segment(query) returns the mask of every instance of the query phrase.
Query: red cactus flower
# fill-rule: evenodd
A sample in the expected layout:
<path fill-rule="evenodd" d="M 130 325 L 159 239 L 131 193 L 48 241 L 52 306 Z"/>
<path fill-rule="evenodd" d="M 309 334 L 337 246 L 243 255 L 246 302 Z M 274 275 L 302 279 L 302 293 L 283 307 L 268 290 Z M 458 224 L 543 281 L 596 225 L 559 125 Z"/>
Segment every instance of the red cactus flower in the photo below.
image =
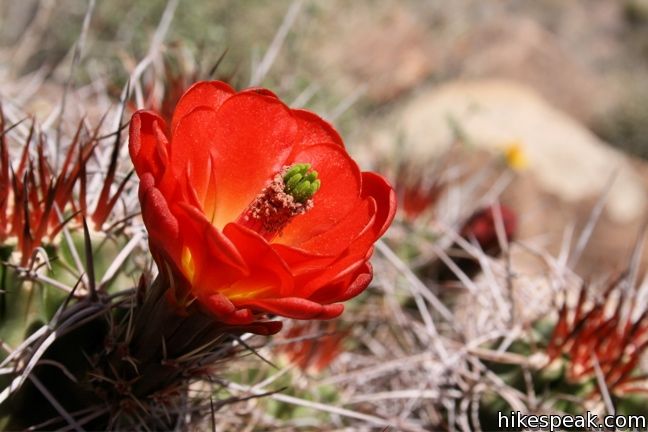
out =
<path fill-rule="evenodd" d="M 425 185 L 420 181 L 404 185 L 398 184 L 397 189 L 399 199 L 399 203 L 402 208 L 405 218 L 410 221 L 414 221 L 427 210 L 435 205 L 444 189 L 444 185 L 440 182 L 436 182 L 430 185 Z"/>
<path fill-rule="evenodd" d="M 138 111 L 133 116 L 130 127 L 130 153 L 140 180 L 140 198 L 144 222 L 148 230 L 151 249 L 161 271 L 172 275 L 167 297 L 182 307 L 195 300 L 222 322 L 233 324 L 251 323 L 255 313 L 270 313 L 298 319 L 325 319 L 337 316 L 343 311 L 342 302 L 360 293 L 371 281 L 372 271 L 369 261 L 374 243 L 391 223 L 395 210 L 395 196 L 389 184 L 377 174 L 361 171 L 347 153 L 339 136 L 330 125 L 314 114 L 303 110 L 291 110 L 268 90 L 250 89 L 237 93 L 223 81 L 197 82 L 178 101 L 170 126 L 153 111 Z"/>
<path fill-rule="evenodd" d="M 496 216 L 493 207 L 480 210 L 474 213 L 462 227 L 460 233 L 465 239 L 470 240 L 474 237 L 484 252 L 492 256 L 497 256 L 501 252 L 501 248 L 497 234 Z M 509 241 L 514 237 L 517 230 L 517 217 L 514 211 L 506 206 L 500 205 L 500 209 L 504 234 Z"/>
<path fill-rule="evenodd" d="M 497 258 L 502 252 L 497 233 L 497 225 L 496 214 L 492 206 L 478 210 L 472 214 L 462 226 L 459 232 L 464 239 L 470 241 L 475 240 L 486 255 Z M 468 277 L 472 279 L 481 272 L 481 264 L 477 258 L 467 253 L 459 244 L 455 243 L 449 249 L 449 253 L 457 267 Z M 515 212 L 506 206 L 500 205 L 500 209 L 503 228 L 503 233 L 508 241 L 514 240 L 517 230 L 517 217 Z M 449 282 L 459 280 L 454 271 L 441 261 L 427 269 L 428 276 L 440 281 Z"/>
<path fill-rule="evenodd" d="M 445 190 L 446 185 L 436 167 L 431 170 L 423 170 L 419 167 L 407 162 L 401 162 L 396 167 L 395 172 L 392 177 L 396 193 L 399 206 L 404 216 L 405 220 L 412 222 L 419 218 L 423 213 L 434 207 Z M 390 166 L 385 160 L 385 165 Z"/>

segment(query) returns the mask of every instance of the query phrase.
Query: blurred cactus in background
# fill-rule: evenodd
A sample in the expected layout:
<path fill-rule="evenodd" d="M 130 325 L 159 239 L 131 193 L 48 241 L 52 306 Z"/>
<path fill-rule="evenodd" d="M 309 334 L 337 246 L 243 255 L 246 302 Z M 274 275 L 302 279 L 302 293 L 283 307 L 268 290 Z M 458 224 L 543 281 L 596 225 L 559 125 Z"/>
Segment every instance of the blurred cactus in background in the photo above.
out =
<path fill-rule="evenodd" d="M 338 329 L 335 322 L 313 322 L 295 323 L 283 332 L 283 340 L 278 340 L 278 347 L 277 351 L 285 357 L 289 364 L 294 365 L 306 373 L 321 373 L 344 351 L 343 344 L 345 338 L 350 332 Z"/>

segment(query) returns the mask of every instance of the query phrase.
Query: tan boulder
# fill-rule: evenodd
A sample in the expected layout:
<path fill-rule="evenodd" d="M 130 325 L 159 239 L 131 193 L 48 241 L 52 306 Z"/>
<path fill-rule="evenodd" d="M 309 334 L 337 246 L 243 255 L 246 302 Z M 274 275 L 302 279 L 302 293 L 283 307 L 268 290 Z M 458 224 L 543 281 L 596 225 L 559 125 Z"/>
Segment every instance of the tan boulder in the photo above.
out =
<path fill-rule="evenodd" d="M 460 38 L 452 49 L 450 61 L 458 77 L 465 79 L 476 79 L 493 78 L 513 80 L 534 88 L 554 105 L 583 121 L 590 121 L 614 101 L 612 86 L 583 63 L 579 62 L 576 55 L 564 48 L 564 41 L 544 28 L 538 21 L 531 18 L 505 15 L 477 25 Z"/>
<path fill-rule="evenodd" d="M 444 152 L 454 140 L 458 129 L 469 144 L 465 147 L 498 153 L 511 142 L 517 142 L 528 159 L 528 166 L 504 193 L 503 200 L 518 210 L 521 220 L 521 238 L 540 235 L 549 236 L 547 247 L 554 252 L 558 249 L 566 226 L 572 222 L 581 228 L 595 202 L 604 192 L 614 175 L 602 220 L 584 256 L 584 263 L 594 264 L 602 260 L 608 267 L 621 265 L 630 250 L 646 206 L 645 182 L 637 170 L 646 171 L 645 167 L 602 141 L 576 121 L 549 104 L 528 87 L 509 81 L 479 80 L 454 82 L 423 91 L 380 121 L 381 126 L 371 139 L 372 155 L 394 151 L 394 145 L 400 146 L 400 152 L 413 160 L 422 161 L 430 160 Z"/>

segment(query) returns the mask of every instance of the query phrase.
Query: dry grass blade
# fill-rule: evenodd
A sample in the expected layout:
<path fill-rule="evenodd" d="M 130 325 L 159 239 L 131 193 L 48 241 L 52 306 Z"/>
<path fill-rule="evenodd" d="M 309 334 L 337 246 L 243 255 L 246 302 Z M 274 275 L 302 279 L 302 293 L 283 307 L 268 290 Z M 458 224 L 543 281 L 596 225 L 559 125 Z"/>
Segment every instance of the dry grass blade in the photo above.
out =
<path fill-rule="evenodd" d="M 5 128 L 5 122 L 4 115 L 2 110 L 2 106 L 0 103 L 0 138 L 4 138 L 10 132 L 22 124 L 28 119 L 24 118 L 12 124 Z M 5 145 L 7 144 L 2 144 Z"/>
<path fill-rule="evenodd" d="M 629 325 L 632 319 L 632 313 L 636 306 L 637 294 L 637 284 L 641 263 L 648 227 L 648 219 L 645 219 L 641 226 L 631 253 L 627 279 L 622 286 L 622 295 L 626 300 L 622 306 L 621 319 L 619 325 L 621 329 L 625 325 Z"/>
<path fill-rule="evenodd" d="M 24 66 L 29 59 L 39 47 L 39 42 L 43 39 L 43 35 L 47 30 L 47 26 L 56 8 L 56 0 L 45 0 L 40 2 L 35 15 L 28 27 L 22 32 L 22 36 L 12 54 L 10 64 L 13 70 L 16 75 Z"/>
<path fill-rule="evenodd" d="M 138 108 L 144 108 L 144 103 L 140 79 L 145 70 L 158 58 L 162 49 L 162 44 L 175 14 L 179 1 L 177 0 L 169 0 L 167 3 L 159 23 L 151 41 L 147 55 L 140 61 L 130 75 L 128 81 L 134 88 Z"/>
<path fill-rule="evenodd" d="M 608 414 L 613 415 L 615 414 L 615 409 L 607 386 L 606 381 L 600 366 L 596 353 L 592 353 L 592 360 L 594 367 L 597 383 L 604 401 L 606 409 Z"/>
<path fill-rule="evenodd" d="M 574 268 L 580 259 L 602 214 L 610 192 L 618 174 L 618 171 L 614 171 L 607 182 L 606 186 L 591 212 L 589 218 L 578 239 L 568 263 L 570 268 Z"/>
<path fill-rule="evenodd" d="M 209 78 L 213 78 L 222 62 L 227 54 L 229 50 L 229 48 L 225 48 L 219 57 L 214 64 L 210 69 L 207 74 L 208 79 Z"/>
<path fill-rule="evenodd" d="M 140 246 L 145 237 L 145 233 L 142 231 L 137 231 L 114 259 L 104 274 L 99 284 L 99 289 L 104 289 L 109 282 L 117 275 L 128 258 L 135 249 Z"/>
<path fill-rule="evenodd" d="M 365 84 L 359 86 L 342 100 L 338 104 L 331 112 L 327 117 L 329 121 L 333 122 L 337 119 L 355 104 L 367 91 L 369 87 Z"/>
<path fill-rule="evenodd" d="M 278 401 L 290 404 L 325 412 L 332 414 L 359 420 L 381 427 L 396 427 L 400 430 L 407 432 L 422 432 L 426 430 L 421 426 L 404 421 L 399 424 L 389 420 L 375 416 L 364 414 L 356 411 L 302 399 L 291 396 L 276 393 L 269 396 L 269 397 Z M 239 391 L 259 395 L 267 392 L 233 383 L 229 383 L 228 388 Z"/>
<path fill-rule="evenodd" d="M 288 10 L 285 15 L 283 20 L 262 60 L 254 70 L 250 82 L 250 86 L 259 86 L 269 71 L 277 57 L 286 38 L 298 15 L 303 3 L 303 0 L 293 0 Z"/>
<path fill-rule="evenodd" d="M 424 297 L 435 308 L 439 314 L 451 323 L 453 323 L 454 319 L 453 315 L 447 307 L 436 297 L 430 291 L 401 259 L 382 241 L 378 241 L 376 244 L 377 249 L 387 258 L 390 263 L 406 277 L 413 287 L 417 289 L 418 293 Z"/>
<path fill-rule="evenodd" d="M 61 149 L 62 127 L 65 116 L 68 94 L 70 92 L 77 66 L 81 60 L 85 43 L 90 26 L 90 21 L 95 8 L 96 0 L 89 0 L 82 26 L 81 33 L 73 49 L 73 55 L 70 67 L 68 78 L 65 84 L 60 106 L 56 128 L 56 134 L 55 138 L 57 151 L 56 156 L 55 167 L 58 167 L 58 154 Z"/>

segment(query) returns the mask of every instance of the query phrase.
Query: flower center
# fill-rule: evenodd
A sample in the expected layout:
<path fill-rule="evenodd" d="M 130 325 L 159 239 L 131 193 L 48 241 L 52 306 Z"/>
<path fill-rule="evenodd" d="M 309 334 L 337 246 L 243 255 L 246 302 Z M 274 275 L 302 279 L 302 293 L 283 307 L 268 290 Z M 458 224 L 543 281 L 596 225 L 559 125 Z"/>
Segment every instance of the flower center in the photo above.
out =
<path fill-rule="evenodd" d="M 317 172 L 311 169 L 311 165 L 307 163 L 298 163 L 288 167 L 284 167 L 261 192 L 238 218 L 236 222 L 257 232 L 269 241 L 281 234 L 282 229 L 296 216 L 305 213 L 313 207 L 313 202 L 312 198 L 319 189 L 321 185 Z"/>

